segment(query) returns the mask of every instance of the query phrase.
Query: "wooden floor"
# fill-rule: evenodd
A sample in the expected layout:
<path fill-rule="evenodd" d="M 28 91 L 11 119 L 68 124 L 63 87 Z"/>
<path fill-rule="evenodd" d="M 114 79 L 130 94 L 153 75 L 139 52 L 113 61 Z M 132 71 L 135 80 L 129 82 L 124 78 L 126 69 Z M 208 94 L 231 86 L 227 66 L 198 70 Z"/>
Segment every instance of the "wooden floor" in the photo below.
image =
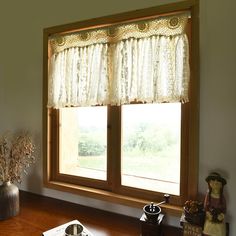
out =
<path fill-rule="evenodd" d="M 94 236 L 137 236 L 141 235 L 140 223 L 138 219 L 133 218 L 86 207 L 71 203 L 25 192 L 20 192 L 20 214 L 17 216 L 7 220 L 0 221 L 0 236 L 40 236 L 45 231 L 75 219 L 79 220 Z M 164 229 L 164 236 L 176 236 L 181 235 L 180 230 L 176 228 L 166 226 Z"/>

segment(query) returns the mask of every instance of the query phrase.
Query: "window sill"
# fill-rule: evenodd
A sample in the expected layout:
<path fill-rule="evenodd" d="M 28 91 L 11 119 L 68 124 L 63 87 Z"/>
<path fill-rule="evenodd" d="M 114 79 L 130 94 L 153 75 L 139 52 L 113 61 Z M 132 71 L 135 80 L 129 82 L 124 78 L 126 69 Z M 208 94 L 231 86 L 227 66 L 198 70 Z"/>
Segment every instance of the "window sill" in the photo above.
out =
<path fill-rule="evenodd" d="M 132 207 L 140 208 L 142 209 L 144 205 L 148 204 L 151 201 L 147 200 L 138 198 L 130 197 L 114 193 L 107 191 L 81 186 L 65 183 L 54 181 L 48 181 L 44 183 L 44 187 L 51 188 L 57 190 L 81 195 L 82 196 L 93 198 L 100 200 Z M 162 204 L 161 207 L 164 214 L 180 217 L 182 213 L 182 207 L 170 204 Z"/>

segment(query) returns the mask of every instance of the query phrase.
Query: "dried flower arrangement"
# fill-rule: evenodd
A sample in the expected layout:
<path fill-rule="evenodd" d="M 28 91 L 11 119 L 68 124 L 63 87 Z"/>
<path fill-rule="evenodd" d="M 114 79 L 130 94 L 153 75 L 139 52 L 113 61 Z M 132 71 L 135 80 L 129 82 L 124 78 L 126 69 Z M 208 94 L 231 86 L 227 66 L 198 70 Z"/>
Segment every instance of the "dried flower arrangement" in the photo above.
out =
<path fill-rule="evenodd" d="M 201 226 L 203 225 L 205 216 L 204 207 L 203 202 L 199 201 L 191 200 L 187 200 L 184 205 L 184 210 L 185 220 L 186 220 L 191 223 L 194 224 Z"/>
<path fill-rule="evenodd" d="M 11 183 L 16 182 L 20 183 L 22 179 L 22 172 L 27 174 L 26 169 L 35 161 L 35 157 L 33 155 L 35 147 L 29 134 L 25 132 L 16 136 L 8 134 L 2 135 L 0 138 L 0 182 L 6 182 L 10 181 Z"/>
<path fill-rule="evenodd" d="M 203 203 L 198 201 L 191 200 L 187 200 L 184 205 L 185 210 L 192 214 L 196 214 L 203 211 L 204 210 Z"/>

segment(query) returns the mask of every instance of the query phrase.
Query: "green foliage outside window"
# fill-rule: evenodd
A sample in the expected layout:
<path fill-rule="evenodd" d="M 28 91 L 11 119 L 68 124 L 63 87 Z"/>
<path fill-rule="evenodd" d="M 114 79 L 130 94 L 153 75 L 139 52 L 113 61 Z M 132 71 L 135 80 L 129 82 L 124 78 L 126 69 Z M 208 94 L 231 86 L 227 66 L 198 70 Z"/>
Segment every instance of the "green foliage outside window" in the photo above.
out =
<path fill-rule="evenodd" d="M 134 156 L 141 155 L 143 156 L 148 155 L 155 155 L 159 152 L 161 152 L 170 148 L 177 143 L 178 138 L 168 128 L 164 127 L 160 127 L 149 125 L 151 124 L 142 123 L 137 126 L 129 131 L 129 134 L 124 141 L 124 152 L 130 156 Z M 103 136 L 104 134 L 97 131 L 87 130 L 85 133 L 84 131 L 80 137 L 78 146 L 79 148 L 79 156 L 100 156 L 104 154 L 106 150 L 106 144 L 102 141 L 104 140 Z M 125 128 L 129 129 L 128 127 Z"/>
<path fill-rule="evenodd" d="M 101 143 L 99 137 L 95 137 L 90 134 L 85 134 L 81 136 L 79 143 L 79 156 L 99 156 L 103 154 L 104 154 L 105 150 L 105 145 Z"/>

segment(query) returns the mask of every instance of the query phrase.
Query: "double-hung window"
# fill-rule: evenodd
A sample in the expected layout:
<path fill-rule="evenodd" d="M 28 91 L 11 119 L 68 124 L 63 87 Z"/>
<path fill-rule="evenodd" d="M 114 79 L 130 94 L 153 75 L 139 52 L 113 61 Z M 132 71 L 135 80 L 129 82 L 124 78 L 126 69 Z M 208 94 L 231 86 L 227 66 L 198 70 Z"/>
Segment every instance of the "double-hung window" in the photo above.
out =
<path fill-rule="evenodd" d="M 196 194 L 197 168 L 197 56 L 196 49 L 197 45 L 194 41 L 195 28 L 193 18 L 196 13 L 195 2 L 190 4 L 186 1 L 181 4 L 175 4 L 168 7 L 160 7 L 86 21 L 63 26 L 49 28 L 44 30 L 44 106 L 45 170 L 45 184 L 49 186 L 68 191 L 77 192 L 84 195 L 131 205 L 142 204 L 146 201 L 160 201 L 164 193 L 170 194 L 172 203 L 181 205 L 189 196 Z"/>

